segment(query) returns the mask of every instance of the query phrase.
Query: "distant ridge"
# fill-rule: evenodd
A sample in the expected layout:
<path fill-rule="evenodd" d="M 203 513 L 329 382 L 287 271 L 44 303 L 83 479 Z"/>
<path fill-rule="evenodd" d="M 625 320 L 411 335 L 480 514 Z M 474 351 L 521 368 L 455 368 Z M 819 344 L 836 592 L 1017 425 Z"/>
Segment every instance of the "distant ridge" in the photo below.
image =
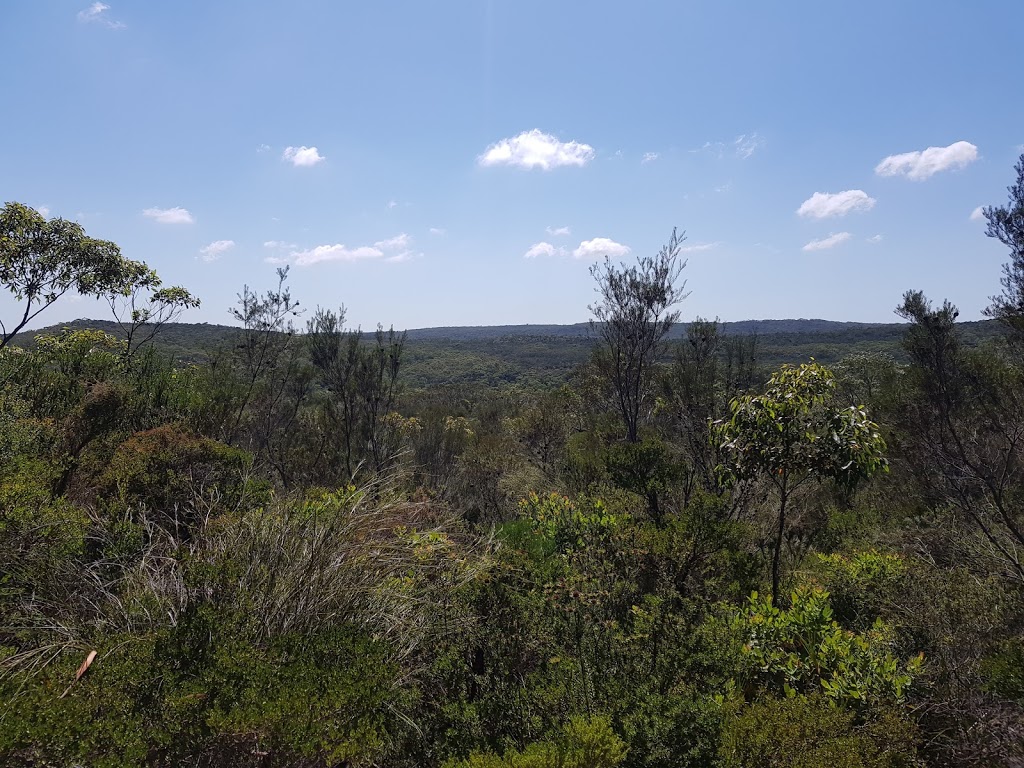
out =
<path fill-rule="evenodd" d="M 465 340 L 507 337 L 586 337 L 592 334 L 589 322 L 572 324 L 537 324 L 478 326 L 456 326 L 410 329 L 408 333 L 409 339 L 438 340 Z M 766 334 L 793 333 L 803 334 L 826 333 L 873 329 L 902 332 L 906 327 L 906 323 L 866 323 L 803 318 L 793 319 L 744 320 L 718 323 L 722 332 L 729 335 L 754 333 L 759 335 Z M 678 323 L 670 336 L 677 338 L 685 335 L 689 321 Z"/>
<path fill-rule="evenodd" d="M 409 340 L 422 340 L 479 341 L 502 338 L 589 338 L 593 333 L 589 322 L 571 324 L 525 324 L 482 326 L 451 326 L 416 328 L 407 330 Z M 726 335 L 747 334 L 765 335 L 788 334 L 804 335 L 845 333 L 853 331 L 883 338 L 901 334 L 906 327 L 905 323 L 871 323 L 799 318 L 731 321 L 718 323 L 721 330 Z M 162 331 L 165 342 L 175 344 L 180 336 L 207 338 L 214 336 L 226 336 L 239 329 L 235 326 L 205 323 L 168 323 Z M 87 328 L 101 330 L 117 335 L 119 328 L 113 321 L 81 318 L 18 334 L 18 341 L 24 343 L 36 335 L 57 332 L 64 328 Z M 684 337 L 690 321 L 680 321 L 670 334 L 672 338 Z M 993 322 L 978 321 L 978 323 L 961 323 L 962 327 Z"/>
<path fill-rule="evenodd" d="M 410 387 L 459 386 L 561 386 L 578 366 L 590 359 L 597 338 L 588 323 L 569 324 L 535 324 L 425 328 L 410 329 L 402 369 L 402 380 Z M 901 344 L 907 324 L 842 322 L 817 319 L 788 319 L 780 320 L 752 320 L 720 323 L 724 335 L 756 334 L 758 364 L 767 370 L 784 363 L 795 363 L 814 358 L 825 364 L 833 364 L 852 354 L 879 353 L 903 359 L 905 353 Z M 176 323 L 166 325 L 154 343 L 160 350 L 182 363 L 199 363 L 209 358 L 214 350 L 236 345 L 240 327 L 202 323 Z M 36 334 L 59 332 L 63 328 L 102 330 L 117 336 L 120 328 L 111 321 L 81 319 L 20 334 L 15 342 L 28 347 Z M 968 345 L 977 344 L 1000 333 L 996 320 L 958 323 L 961 336 Z M 675 340 L 684 337 L 689 323 L 680 323 L 671 334 Z"/>

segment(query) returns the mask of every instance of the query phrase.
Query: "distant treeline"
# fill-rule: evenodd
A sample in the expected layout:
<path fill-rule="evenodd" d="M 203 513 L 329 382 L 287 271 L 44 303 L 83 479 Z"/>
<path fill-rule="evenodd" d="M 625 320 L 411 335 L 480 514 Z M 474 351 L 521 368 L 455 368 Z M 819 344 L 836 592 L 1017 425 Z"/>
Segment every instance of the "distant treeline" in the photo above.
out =
<path fill-rule="evenodd" d="M 424 388 L 445 384 L 462 385 L 549 387 L 565 383 L 574 370 L 590 356 L 597 339 L 588 322 L 569 325 L 460 326 L 408 330 L 401 378 L 405 387 Z M 835 363 L 849 355 L 861 353 L 888 354 L 901 363 L 906 358 L 901 343 L 908 326 L 904 323 L 867 323 L 841 322 L 813 319 L 788 319 L 780 320 L 753 320 L 719 323 L 722 335 L 755 335 L 757 363 L 769 370 L 783 363 L 796 363 L 812 358 L 824 363 Z M 184 363 L 204 363 L 216 350 L 231 346 L 241 331 L 238 327 L 213 324 L 168 323 L 154 341 L 158 349 Z M 122 334 L 118 324 L 109 321 L 82 319 L 19 335 L 16 343 L 29 345 L 35 335 L 59 332 L 62 328 L 100 330 L 117 337 Z M 957 324 L 965 344 L 973 346 L 999 336 L 998 322 L 987 320 Z M 687 323 L 675 326 L 670 337 L 679 340 L 686 336 Z"/>

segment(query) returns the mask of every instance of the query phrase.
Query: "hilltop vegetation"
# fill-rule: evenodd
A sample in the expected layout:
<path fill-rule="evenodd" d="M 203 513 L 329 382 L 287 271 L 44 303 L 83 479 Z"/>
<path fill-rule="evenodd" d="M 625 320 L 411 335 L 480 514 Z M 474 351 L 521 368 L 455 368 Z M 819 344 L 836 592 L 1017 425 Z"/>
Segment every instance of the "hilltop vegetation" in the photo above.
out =
<path fill-rule="evenodd" d="M 428 328 L 407 330 L 401 381 L 408 388 L 417 389 L 445 385 L 501 387 L 507 386 L 556 387 L 568 382 L 574 371 L 589 360 L 596 339 L 589 324 Z M 868 354 L 890 355 L 896 361 L 907 362 L 902 342 L 907 326 L 901 323 L 874 324 L 810 320 L 763 320 L 719 323 L 719 332 L 724 336 L 744 336 L 756 338 L 756 358 L 765 370 L 813 358 L 829 365 L 851 355 Z M 167 323 L 153 342 L 154 348 L 180 363 L 205 363 L 216 350 L 233 345 L 242 331 L 236 326 L 205 324 Z M 114 321 L 80 319 L 17 335 L 16 342 L 22 346 L 32 346 L 37 335 L 54 335 L 66 330 L 98 330 L 120 338 L 123 331 Z M 998 338 L 1000 332 L 996 320 L 964 322 L 957 327 L 965 344 L 972 346 Z M 670 340 L 683 341 L 687 327 L 682 323 L 671 331 Z M 676 352 L 670 347 L 666 352 L 668 359 Z"/>
<path fill-rule="evenodd" d="M 197 300 L 73 225 L 9 203 L 0 219 L 0 282 L 33 313 L 72 288 L 106 298 L 121 318 L 116 328 L 88 321 L 25 337 L 9 322 L 0 353 L 0 763 L 12 766 L 443 766 L 447 768 L 833 768 L 1021 765 L 1024 738 L 1024 188 L 1024 157 L 1007 206 L 987 209 L 988 232 L 1011 250 L 987 323 L 959 324 L 956 309 L 909 289 L 897 306 L 905 325 L 679 323 L 683 262 L 676 232 L 656 256 L 596 266 L 595 326 L 362 333 L 346 326 L 344 311 L 299 312 L 283 269 L 263 293 L 245 288 L 232 312 L 238 327 L 175 325 L 175 315 Z"/>

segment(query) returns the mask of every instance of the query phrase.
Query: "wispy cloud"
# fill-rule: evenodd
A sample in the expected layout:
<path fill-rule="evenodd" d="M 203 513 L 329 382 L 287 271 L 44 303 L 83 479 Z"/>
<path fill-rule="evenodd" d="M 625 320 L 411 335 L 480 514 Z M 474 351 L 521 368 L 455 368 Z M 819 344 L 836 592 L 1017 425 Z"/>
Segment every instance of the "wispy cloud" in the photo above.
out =
<path fill-rule="evenodd" d="M 720 141 L 709 141 L 699 148 L 694 150 L 690 150 L 691 153 L 704 152 L 722 158 L 729 154 L 742 159 L 746 159 L 750 157 L 759 149 L 765 145 L 765 140 L 757 133 L 739 135 L 730 142 Z"/>
<path fill-rule="evenodd" d="M 861 190 L 848 190 L 843 192 L 833 193 L 826 193 L 816 192 L 808 199 L 803 202 L 797 211 L 797 215 L 818 219 L 841 216 L 854 212 L 867 211 L 874 207 L 877 201 Z"/>
<path fill-rule="evenodd" d="M 746 159 L 750 157 L 759 149 L 764 146 L 765 140 L 756 133 L 741 135 L 734 140 L 733 145 L 736 156 L 742 159 Z"/>
<path fill-rule="evenodd" d="M 904 176 L 913 180 L 924 180 L 942 171 L 963 168 L 978 159 L 978 151 L 976 146 L 966 141 L 958 141 L 946 147 L 930 147 L 924 150 L 891 155 L 883 159 L 874 169 L 878 176 Z"/>
<path fill-rule="evenodd" d="M 658 152 L 645 152 L 641 160 L 641 164 L 647 164 L 657 160 L 660 156 Z"/>
<path fill-rule="evenodd" d="M 78 22 L 89 23 L 98 23 L 111 29 L 123 29 L 127 26 L 122 22 L 111 19 L 107 13 L 110 9 L 110 6 L 101 2 L 94 2 L 89 7 L 78 12 L 77 16 Z"/>
<path fill-rule="evenodd" d="M 283 241 L 271 240 L 263 243 L 264 247 L 266 248 L 278 250 L 294 250 L 299 247 L 295 244 Z"/>
<path fill-rule="evenodd" d="M 194 222 L 193 216 L 187 209 L 180 207 L 176 207 L 164 209 L 154 207 L 143 210 L 143 215 L 156 221 L 163 224 L 190 224 Z"/>
<path fill-rule="evenodd" d="M 428 231 L 432 235 L 438 236 L 442 236 L 446 234 L 446 229 L 442 228 L 434 227 L 430 227 Z"/>
<path fill-rule="evenodd" d="M 261 143 L 262 144 L 257 145 L 256 152 L 259 153 L 264 153 L 271 150 L 271 148 L 269 145 Z"/>
<path fill-rule="evenodd" d="M 411 242 L 411 238 L 407 233 L 403 233 L 385 240 L 378 241 L 374 243 L 374 247 L 385 251 L 390 250 L 407 248 Z"/>
<path fill-rule="evenodd" d="M 882 234 L 877 234 L 869 238 L 865 241 L 872 244 L 876 244 L 880 242 L 884 239 Z"/>
<path fill-rule="evenodd" d="M 282 155 L 282 159 L 291 163 L 296 167 L 311 167 L 327 159 L 320 154 L 317 147 L 304 147 L 306 146 L 295 147 L 289 146 L 284 151 Z"/>
<path fill-rule="evenodd" d="M 985 220 L 984 211 L 983 206 L 977 206 L 971 213 L 969 217 L 970 221 L 981 221 Z"/>
<path fill-rule="evenodd" d="M 200 253 L 204 261 L 211 262 L 217 260 L 225 253 L 235 247 L 235 242 L 232 240 L 217 240 L 200 249 Z"/>
<path fill-rule="evenodd" d="M 600 237 L 584 241 L 573 251 L 573 257 L 577 259 L 597 259 L 606 256 L 613 258 L 619 258 L 629 254 L 631 249 L 627 246 L 616 242 L 608 238 Z"/>
<path fill-rule="evenodd" d="M 848 232 L 835 233 L 825 238 L 812 241 L 803 246 L 802 250 L 809 252 L 830 249 L 850 239 L 852 235 Z"/>
<path fill-rule="evenodd" d="M 715 249 L 723 244 L 719 241 L 707 243 L 700 243 L 682 246 L 679 250 L 683 253 L 688 253 L 703 252 Z"/>
<path fill-rule="evenodd" d="M 546 226 L 546 231 L 549 235 L 556 236 L 567 236 L 571 234 L 571 228 L 568 226 L 556 227 Z"/>
<path fill-rule="evenodd" d="M 531 246 L 524 255 L 524 258 L 553 257 L 563 256 L 567 255 L 567 251 L 561 247 L 557 247 L 547 242 L 540 242 Z"/>
<path fill-rule="evenodd" d="M 48 218 L 51 212 L 49 207 L 45 205 L 39 205 L 36 209 L 39 214 L 46 218 Z"/>
<path fill-rule="evenodd" d="M 485 167 L 501 165 L 507 165 L 529 169 L 538 168 L 545 170 L 566 166 L 584 166 L 594 158 L 595 150 L 589 145 L 573 141 L 563 142 L 554 136 L 535 129 L 510 138 L 503 139 L 490 146 L 478 158 L 478 163 Z"/>

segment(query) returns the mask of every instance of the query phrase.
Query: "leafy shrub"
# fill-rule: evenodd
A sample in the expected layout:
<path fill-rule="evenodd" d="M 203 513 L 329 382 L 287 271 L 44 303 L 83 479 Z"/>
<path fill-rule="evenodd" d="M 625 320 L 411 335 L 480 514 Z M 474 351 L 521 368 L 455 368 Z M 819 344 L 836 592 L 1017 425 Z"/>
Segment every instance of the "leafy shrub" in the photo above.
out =
<path fill-rule="evenodd" d="M 914 728 L 895 713 L 887 713 L 868 727 L 857 727 L 852 712 L 834 706 L 822 696 L 798 696 L 781 699 L 770 698 L 742 706 L 726 723 L 719 752 L 719 765 L 723 768 L 900 768 L 914 766 Z"/>
<path fill-rule="evenodd" d="M 830 595 L 830 602 L 838 620 L 845 626 L 867 629 L 899 592 L 903 578 L 907 574 L 908 566 L 904 557 L 896 554 L 868 550 L 854 552 L 848 555 L 836 553 L 816 555 L 811 570 Z"/>
<path fill-rule="evenodd" d="M 591 718 L 575 717 L 550 739 L 529 744 L 521 752 L 514 749 L 506 750 L 501 756 L 486 752 L 474 752 L 465 760 L 446 763 L 446 768 L 614 768 L 622 763 L 627 753 L 626 745 L 613 731 L 607 717 L 596 716 Z"/>
<path fill-rule="evenodd" d="M 900 703 L 905 699 L 907 691 L 922 664 L 922 656 L 901 664 L 889 651 L 891 630 L 879 619 L 867 633 L 856 633 L 843 629 L 834 619 L 828 593 L 818 588 L 801 588 L 792 594 L 792 608 L 785 610 L 773 607 L 770 600 L 754 593 L 737 620 L 737 626 L 744 638 L 745 682 L 746 686 L 789 697 L 797 693 L 819 693 L 831 702 L 859 708 Z"/>
<path fill-rule="evenodd" d="M 248 453 L 207 438 L 198 436 L 172 425 L 163 426 L 134 434 L 116 449 L 108 467 L 99 480 L 99 494 L 128 505 L 141 505 L 153 511 L 164 524 L 184 523 L 186 528 L 196 522 L 196 503 L 213 493 L 227 505 L 237 501 L 242 489 L 245 471 L 249 464 Z"/>

